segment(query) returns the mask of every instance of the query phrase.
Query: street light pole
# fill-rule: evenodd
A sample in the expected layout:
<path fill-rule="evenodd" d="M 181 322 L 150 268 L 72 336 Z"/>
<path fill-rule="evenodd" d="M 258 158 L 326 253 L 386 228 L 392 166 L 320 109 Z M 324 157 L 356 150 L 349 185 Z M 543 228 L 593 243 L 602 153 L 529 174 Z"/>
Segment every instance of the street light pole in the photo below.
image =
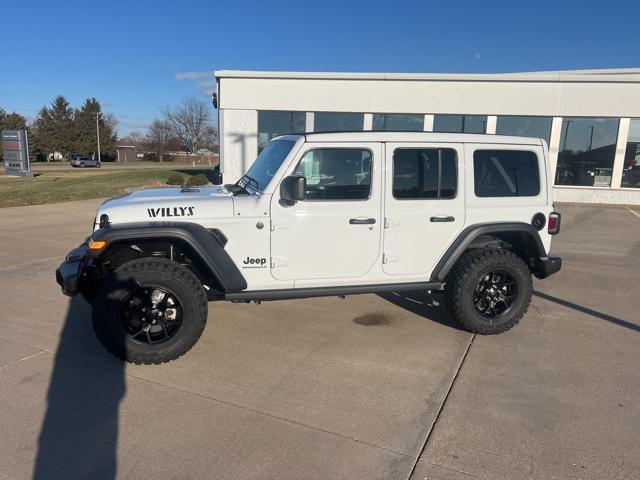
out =
<path fill-rule="evenodd" d="M 97 141 L 97 148 L 98 158 L 98 162 L 101 162 L 100 140 L 99 123 L 99 121 L 98 112 L 96 112 L 96 121 Z"/>

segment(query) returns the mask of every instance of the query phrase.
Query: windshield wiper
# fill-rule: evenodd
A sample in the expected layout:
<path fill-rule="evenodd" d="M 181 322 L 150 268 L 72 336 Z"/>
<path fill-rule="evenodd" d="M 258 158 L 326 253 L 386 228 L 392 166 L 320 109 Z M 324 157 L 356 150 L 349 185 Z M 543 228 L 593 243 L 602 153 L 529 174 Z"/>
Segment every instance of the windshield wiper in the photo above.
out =
<path fill-rule="evenodd" d="M 259 185 L 258 181 L 249 176 L 250 175 L 245 174 L 234 184 L 228 187 L 231 192 L 235 194 L 240 193 L 249 193 L 246 187 L 251 185 L 257 190 L 259 190 Z"/>

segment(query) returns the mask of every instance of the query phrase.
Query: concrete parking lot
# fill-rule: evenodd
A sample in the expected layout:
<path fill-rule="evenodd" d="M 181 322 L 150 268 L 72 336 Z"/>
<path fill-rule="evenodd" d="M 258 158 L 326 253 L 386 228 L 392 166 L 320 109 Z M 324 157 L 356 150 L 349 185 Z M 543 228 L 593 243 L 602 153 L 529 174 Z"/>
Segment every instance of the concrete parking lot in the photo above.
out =
<path fill-rule="evenodd" d="M 98 200 L 0 209 L 0 474 L 0 479 L 48 478 L 57 479 L 143 478 L 288 479 L 628 479 L 640 477 L 640 208 L 562 205 L 563 228 L 552 249 L 566 260 L 560 275 L 536 283 L 532 306 L 520 325 L 505 334 L 489 337 L 473 336 L 452 324 L 437 294 L 373 295 L 250 304 L 210 303 L 209 322 L 200 343 L 183 358 L 163 366 L 131 366 L 114 359 L 97 344 L 90 325 L 89 308 L 81 299 L 68 300 L 59 291 L 52 274 L 66 252 L 87 236 Z"/>

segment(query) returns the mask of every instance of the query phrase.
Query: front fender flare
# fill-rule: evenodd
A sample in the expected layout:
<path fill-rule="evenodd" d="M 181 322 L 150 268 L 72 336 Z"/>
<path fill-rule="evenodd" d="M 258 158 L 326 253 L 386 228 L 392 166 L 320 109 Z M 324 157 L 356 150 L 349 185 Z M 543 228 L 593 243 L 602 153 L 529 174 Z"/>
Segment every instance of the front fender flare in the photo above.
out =
<path fill-rule="evenodd" d="M 107 243 L 105 249 L 97 252 L 88 251 L 88 256 L 98 258 L 107 252 L 111 246 L 126 242 L 141 240 L 175 240 L 187 244 L 198 257 L 202 264 L 217 281 L 225 293 L 240 292 L 248 287 L 245 279 L 228 254 L 220 240 L 211 231 L 199 224 L 190 222 L 140 222 L 138 223 L 127 223 L 112 225 L 96 230 L 90 238 L 95 241 L 103 241 Z"/>

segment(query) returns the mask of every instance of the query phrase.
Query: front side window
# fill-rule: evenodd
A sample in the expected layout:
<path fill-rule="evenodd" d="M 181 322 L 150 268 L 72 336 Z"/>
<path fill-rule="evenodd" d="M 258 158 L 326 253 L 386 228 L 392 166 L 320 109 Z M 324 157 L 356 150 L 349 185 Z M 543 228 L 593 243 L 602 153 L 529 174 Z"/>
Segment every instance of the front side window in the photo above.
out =
<path fill-rule="evenodd" d="M 505 150 L 476 150 L 473 157 L 474 163 L 474 179 L 475 195 L 479 197 L 503 197 L 536 196 L 540 193 L 540 180 L 537 154 L 531 151 Z"/>
<path fill-rule="evenodd" d="M 486 131 L 487 119 L 487 115 L 459 115 L 437 114 L 434 117 L 433 131 L 443 133 L 471 133 L 484 134 Z"/>
<path fill-rule="evenodd" d="M 455 149 L 445 148 L 402 148 L 394 151 L 393 160 L 393 197 L 399 199 L 450 199 L 456 197 L 457 175 L 457 155 Z"/>
<path fill-rule="evenodd" d="M 626 147 L 622 178 L 621 183 L 621 187 L 630 188 L 640 188 L 640 119 L 631 119 L 629 129 L 628 139 Z"/>
<path fill-rule="evenodd" d="M 253 164 L 246 173 L 245 177 L 248 177 L 251 185 L 262 191 L 269 183 L 295 144 L 295 142 L 287 140 L 277 140 L 269 143 L 261 152 Z"/>
<path fill-rule="evenodd" d="M 314 132 L 321 132 L 344 131 L 362 131 L 364 124 L 364 114 L 360 113 L 349 113 L 327 112 L 317 112 L 314 116 Z"/>
<path fill-rule="evenodd" d="M 616 148 L 619 119 L 612 118 L 564 117 L 562 123 L 562 127 L 555 182 L 556 185 L 591 186 L 607 187 L 611 185 L 611 181 Z"/>
<path fill-rule="evenodd" d="M 308 151 L 303 157 L 295 170 L 294 175 L 303 175 L 306 179 L 306 200 L 365 200 L 370 196 L 372 157 L 370 150 L 353 148 L 325 148 Z"/>

